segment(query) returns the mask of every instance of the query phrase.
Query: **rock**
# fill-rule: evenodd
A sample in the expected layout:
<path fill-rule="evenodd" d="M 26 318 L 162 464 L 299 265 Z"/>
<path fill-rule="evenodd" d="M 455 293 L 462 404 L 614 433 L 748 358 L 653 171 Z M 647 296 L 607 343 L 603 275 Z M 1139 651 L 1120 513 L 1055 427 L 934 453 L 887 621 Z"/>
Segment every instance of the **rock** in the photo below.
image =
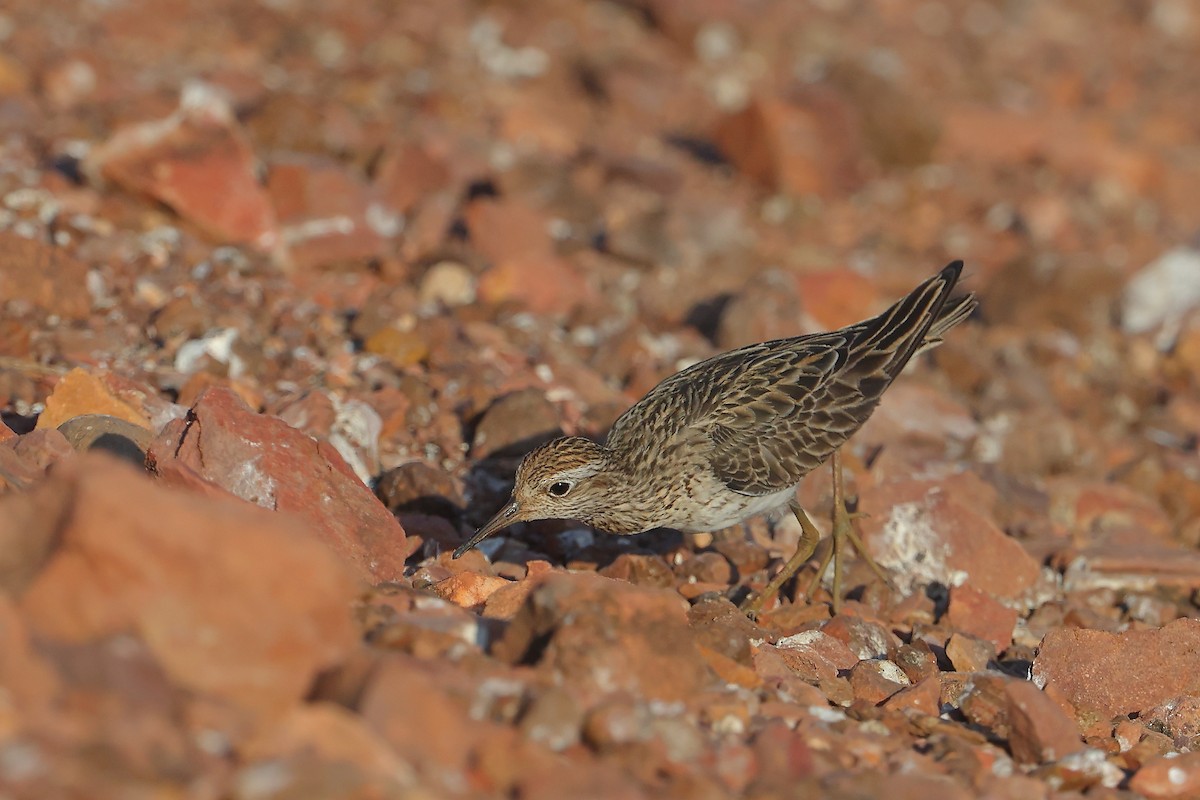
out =
<path fill-rule="evenodd" d="M 1182 800 L 1200 795 L 1200 753 L 1192 752 L 1169 758 L 1159 758 L 1144 765 L 1129 781 L 1130 790 L 1149 800 Z"/>
<path fill-rule="evenodd" d="M 583 718 L 583 711 L 567 689 L 551 687 L 536 695 L 519 720 L 519 729 L 532 741 L 542 744 L 555 751 L 562 751 L 579 742 Z"/>
<path fill-rule="evenodd" d="M 267 174 L 266 189 L 280 227 L 280 236 L 295 264 L 303 269 L 365 261 L 382 255 L 388 238 L 400 232 L 401 219 L 382 205 L 369 184 L 333 159 L 305 154 L 287 154 L 271 158 Z"/>
<path fill-rule="evenodd" d="M 478 295 L 481 302 L 493 304 L 517 302 L 537 314 L 563 315 L 593 299 L 593 292 L 586 279 L 570 261 L 554 255 L 534 255 L 503 259 L 484 270 L 478 282 Z"/>
<path fill-rule="evenodd" d="M 909 679 L 898 666 L 888 660 L 862 660 L 850 669 L 849 679 L 855 700 L 864 701 L 872 705 L 878 705 L 909 685 Z"/>
<path fill-rule="evenodd" d="M 178 110 L 166 119 L 123 127 L 101 146 L 91 149 L 84 162 L 84 169 L 94 182 L 111 181 L 132 192 L 143 193 L 163 203 L 219 239 L 248 243 L 269 252 L 280 240 L 273 209 L 255 174 L 255 158 L 251 146 L 226 100 L 212 87 L 198 83 L 185 87 Z"/>
<path fill-rule="evenodd" d="M 483 575 L 473 572 L 463 571 L 450 576 L 434 585 L 434 590 L 438 596 L 463 608 L 478 608 L 483 606 L 492 594 L 509 585 L 513 582 L 501 577 Z"/>
<path fill-rule="evenodd" d="M 673 570 L 664 558 L 659 555 L 622 553 L 608 565 L 597 571 L 602 576 L 645 587 L 670 589 L 675 587 L 676 580 Z"/>
<path fill-rule="evenodd" d="M 451 181 L 450 170 L 443 157 L 432 148 L 412 143 L 402 143 L 389 148 L 381 160 L 375 179 L 375 185 L 381 198 L 393 210 L 401 214 L 407 214 L 427 197 L 448 186 Z"/>
<path fill-rule="evenodd" d="M 188 471 L 250 503 L 303 517 L 319 532 L 323 540 L 366 580 L 374 582 L 401 579 L 408 554 L 403 528 L 354 474 L 331 444 L 314 440 L 275 417 L 258 414 L 249 409 L 235 393 L 222 387 L 207 390 L 189 411 L 189 424 L 174 423 L 166 427 L 151 446 L 146 458 L 152 470 L 164 480 L 184 482 L 180 471 Z"/>
<path fill-rule="evenodd" d="M 64 250 L 41 241 L 17 235 L 9 231 L 0 231 L 0 296 L 7 301 L 22 301 L 45 312 L 58 315 L 69 320 L 85 319 L 91 312 L 93 302 L 87 288 L 88 267 Z"/>
<path fill-rule="evenodd" d="M 874 283 L 862 274 L 849 269 L 836 269 L 818 272 L 802 273 L 796 276 L 796 293 L 806 315 L 812 319 L 818 330 L 833 330 L 862 321 L 877 313 L 881 304 L 878 291 Z"/>
<path fill-rule="evenodd" d="M 76 452 L 97 450 L 139 466 L 143 466 L 146 450 L 153 438 L 152 432 L 145 427 L 111 416 L 100 414 L 86 414 L 69 419 L 56 429 Z"/>
<path fill-rule="evenodd" d="M 31 492 L 0 499 L 0 540 L 13 540 L 15 525 L 24 539 L 52 543 L 20 585 L 9 585 L 33 633 L 42 640 L 78 645 L 133 631 L 175 685 L 256 713 L 276 714 L 305 697 L 317 672 L 338 662 L 350 649 L 355 638 L 348 610 L 356 588 L 348 572 L 308 529 L 294 520 L 235 502 L 218 503 L 159 487 L 121 463 L 104 457 L 85 456 L 61 469 Z"/>
<path fill-rule="evenodd" d="M 1140 716 L 1140 720 L 1157 730 L 1165 732 L 1180 750 L 1196 751 L 1200 741 L 1200 696 L 1186 695 L 1181 697 L 1173 698 L 1152 709 L 1143 712 Z"/>
<path fill-rule="evenodd" d="M 481 616 L 491 619 L 511 620 L 519 611 L 534 588 L 541 583 L 542 577 L 552 572 L 549 562 L 539 560 L 528 562 L 527 572 L 524 578 L 516 582 L 509 582 L 488 596 Z"/>
<path fill-rule="evenodd" d="M 54 429 L 44 430 L 32 431 L 19 437 L 12 442 L 12 451 L 19 457 L 43 472 L 53 465 L 74 456 L 75 451 L 62 433 Z"/>
<path fill-rule="evenodd" d="M 1039 574 L 1038 565 L 1016 541 L 1005 535 L 983 511 L 963 504 L 934 482 L 909 480 L 892 482 L 867 488 L 860 494 L 860 509 L 867 515 L 862 521 L 863 535 L 868 547 L 880 565 L 893 571 L 908 592 L 934 582 L 953 587 L 970 581 L 972 586 L 1003 599 L 1018 599 L 1033 585 Z"/>
<path fill-rule="evenodd" d="M 860 659 L 841 641 L 819 630 L 809 630 L 780 639 L 774 645 L 787 665 L 798 675 L 813 684 L 838 677 L 840 672 L 851 669 Z"/>
<path fill-rule="evenodd" d="M 1200 270 L 1200 251 L 1191 247 L 1178 247 L 1167 252 L 1140 270 L 1126 286 L 1122 298 L 1122 327 L 1129 334 L 1140 334 L 1168 326 L 1163 332 L 1166 337 L 1165 344 L 1172 343 L 1184 318 L 1193 310 L 1200 307 L 1200 284 L 1194 277 Z"/>
<path fill-rule="evenodd" d="M 354 766 L 376 776 L 405 785 L 414 783 L 413 771 L 367 723 L 362 717 L 337 704 L 322 702 L 293 707 L 279 723 L 244 744 L 239 751 L 240 760 L 248 764 L 246 770 L 253 770 L 256 763 L 267 765 L 283 763 L 294 769 L 305 760 Z"/>
<path fill-rule="evenodd" d="M 843 613 L 832 618 L 822 626 L 821 631 L 825 634 L 843 642 L 858 659 L 884 659 L 901 644 L 898 638 L 882 624 L 848 613 Z"/>
<path fill-rule="evenodd" d="M 365 690 L 359 705 L 361 715 L 370 727 L 383 738 L 402 761 L 412 765 L 422 780 L 436 789 L 435 795 L 460 794 L 466 789 L 468 760 L 479 741 L 494 733 L 495 724 L 483 719 L 473 719 L 468 713 L 469 697 L 456 686 L 458 675 L 435 662 L 422 662 L 410 656 L 391 654 L 378 665 Z M 478 687 L 481 700 L 486 697 L 487 687 L 486 682 Z M 418 726 L 411 723 L 417 719 L 425 721 Z"/>
<path fill-rule="evenodd" d="M 492 403 L 484 413 L 476 427 L 470 456 L 477 460 L 493 457 L 522 457 L 533 448 L 562 434 L 558 411 L 541 390 L 530 388 L 507 394 Z"/>
<path fill-rule="evenodd" d="M 881 704 L 883 708 L 891 710 L 911 710 L 928 716 L 937 717 L 941 711 L 940 699 L 941 695 L 941 680 L 934 675 L 922 679 L 913 685 L 905 686 L 896 691 L 884 700 Z"/>
<path fill-rule="evenodd" d="M 1012 679 L 1004 685 L 1004 694 L 1007 704 L 1007 716 L 1009 728 L 1009 746 L 1015 760 L 1023 764 L 1037 764 L 1055 761 L 1068 755 L 1082 751 L 1085 747 L 1078 726 L 1058 705 L 1031 683 Z"/>
<path fill-rule="evenodd" d="M 493 650 L 493 656 L 512 664 L 533 656 L 541 667 L 564 676 L 583 694 L 585 704 L 611 692 L 623 690 L 668 702 L 687 701 L 713 680 L 687 627 L 686 605 L 675 592 L 639 587 L 595 575 L 550 573 L 534 589 Z"/>
<path fill-rule="evenodd" d="M 452 518 L 456 518 L 460 512 L 464 502 L 459 483 L 447 472 L 429 463 L 422 461 L 411 461 L 399 465 L 383 473 L 376 484 L 376 495 L 392 513 L 405 512 L 415 512 Z"/>
<path fill-rule="evenodd" d="M 430 267 L 423 276 L 418 292 L 418 297 L 422 305 L 432 305 L 453 308 L 470 304 L 475 301 L 477 292 L 477 281 L 475 275 L 463 264 L 452 261 L 441 261 Z"/>
<path fill-rule="evenodd" d="M 1146 710 L 1174 697 L 1200 693 L 1200 675 L 1193 667 L 1193 654 L 1200 649 L 1200 620 L 1180 619 L 1159 629 L 1126 631 L 1119 633 L 1077 629 L 1053 629 L 1043 640 L 1033 666 L 1033 680 L 1046 690 L 1066 699 L 1075 709 L 1077 719 L 1091 718 L 1106 719 L 1118 714 L 1130 714 Z"/>
<path fill-rule="evenodd" d="M 61 427 L 63 423 L 77 416 L 100 414 L 112 416 L 151 431 L 156 431 L 172 420 L 184 417 L 185 408 L 166 400 L 154 389 L 113 372 L 103 371 L 93 374 L 76 367 L 59 380 L 46 402 L 46 409 L 39 415 L 37 427 L 41 429 Z"/>
<path fill-rule="evenodd" d="M 795 195 L 836 196 L 858 184 L 859 180 L 855 163 L 857 152 L 856 134 L 847 109 L 840 99 L 830 93 L 813 93 L 802 103 L 794 103 L 777 97 L 763 96 L 755 98 L 743 109 L 727 115 L 718 122 L 714 134 L 714 141 L 739 171 L 775 190 Z"/>
<path fill-rule="evenodd" d="M 996 652 L 1001 652 L 1012 643 L 1013 632 L 1019 615 L 1015 609 L 1002 605 L 991 595 L 969 585 L 951 587 L 949 605 L 943 624 L 947 624 L 960 631 L 992 643 Z"/>
<path fill-rule="evenodd" d="M 541 259 L 554 255 L 554 246 L 549 234 L 548 220 L 543 214 L 518 201 L 480 199 L 471 203 L 466 210 L 466 222 L 474 249 L 492 264 L 507 262 L 515 263 L 527 259 Z"/>
<path fill-rule="evenodd" d="M 992 642 L 959 633 L 953 633 L 947 642 L 945 648 L 946 654 L 956 671 L 969 673 L 984 670 L 997 656 L 996 646 Z"/>

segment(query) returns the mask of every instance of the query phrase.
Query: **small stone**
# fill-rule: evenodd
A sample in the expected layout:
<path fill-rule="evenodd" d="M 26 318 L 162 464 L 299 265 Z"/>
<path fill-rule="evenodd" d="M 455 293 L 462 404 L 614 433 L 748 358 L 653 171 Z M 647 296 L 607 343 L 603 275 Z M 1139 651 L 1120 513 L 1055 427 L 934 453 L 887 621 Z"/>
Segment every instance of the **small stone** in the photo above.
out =
<path fill-rule="evenodd" d="M 86 287 L 87 266 L 64 250 L 40 240 L 23 237 L 9 231 L 0 231 L 0 296 L 7 301 L 23 301 L 43 311 L 73 320 L 86 318 L 91 312 L 92 301 Z"/>
<path fill-rule="evenodd" d="M 254 152 L 230 105 L 214 87 L 198 84 L 185 88 L 178 110 L 166 119 L 124 127 L 102 145 L 89 151 L 83 167 L 95 182 L 111 181 L 130 191 L 144 193 L 162 202 L 218 238 L 252 244 L 265 251 L 279 244 L 279 234 L 270 200 L 256 179 Z"/>
<path fill-rule="evenodd" d="M 464 501 L 458 482 L 447 472 L 429 463 L 421 461 L 409 461 L 385 472 L 377 480 L 375 493 L 391 512 L 415 512 L 454 518 L 459 514 Z"/>
<path fill-rule="evenodd" d="M 851 668 L 849 675 L 850 684 L 856 700 L 861 700 L 874 705 L 878 705 L 909 685 L 908 678 L 898 666 L 887 660 L 862 660 Z"/>
<path fill-rule="evenodd" d="M 450 261 L 441 261 L 430 267 L 421 280 L 418 296 L 422 305 L 439 305 L 451 308 L 468 305 L 474 302 L 476 297 L 476 279 L 473 273 L 461 263 Z"/>
<path fill-rule="evenodd" d="M 896 648 L 900 646 L 900 640 L 880 623 L 864 619 L 853 614 L 842 613 L 826 622 L 821 628 L 822 632 L 844 643 L 858 659 L 885 659 Z"/>
<path fill-rule="evenodd" d="M 61 424 L 57 429 L 76 452 L 98 450 L 142 467 L 145 457 L 145 452 L 152 439 L 152 432 L 145 427 L 108 415 L 89 414 L 74 417 Z"/>
<path fill-rule="evenodd" d="M 969 585 L 951 587 L 949 606 L 943 624 L 947 624 L 963 632 L 992 643 L 998 653 L 1012 644 L 1012 635 L 1019 615 L 1017 610 L 1003 605 L 992 596 Z"/>
<path fill-rule="evenodd" d="M 493 656 L 512 664 L 533 656 L 546 669 L 563 672 L 583 695 L 585 703 L 614 691 L 622 690 L 665 701 L 683 701 L 711 683 L 713 677 L 699 653 L 687 625 L 685 603 L 672 591 L 639 587 L 594 575 L 551 573 L 538 584 L 493 649 Z"/>
<path fill-rule="evenodd" d="M 1200 796 L 1200 753 L 1190 752 L 1171 758 L 1160 758 L 1146 764 L 1139 769 L 1130 780 L 1129 789 L 1150 800 L 1180 800 Z"/>
<path fill-rule="evenodd" d="M 787 665 L 794 673 L 813 684 L 838 677 L 842 671 L 851 669 L 860 659 L 841 641 L 819 630 L 809 630 L 777 640 L 775 647 Z"/>
<path fill-rule="evenodd" d="M 383 358 L 396 368 L 411 367 L 427 360 L 430 352 L 427 342 L 415 330 L 403 331 L 388 325 L 376 331 L 367 338 L 363 346 L 365 351 Z"/>
<path fill-rule="evenodd" d="M 955 670 L 961 672 L 976 672 L 986 669 L 989 663 L 995 660 L 997 653 L 995 646 L 992 642 L 955 632 L 946 643 L 946 654 L 953 665 Z"/>
<path fill-rule="evenodd" d="M 434 590 L 438 596 L 463 608 L 476 609 L 484 605 L 490 596 L 500 589 L 512 584 L 504 578 L 464 571 L 450 576 L 434 585 Z"/>
<path fill-rule="evenodd" d="M 934 675 L 925 678 L 912 685 L 901 688 L 882 702 L 883 708 L 891 710 L 903 710 L 908 709 L 929 716 L 936 717 L 940 715 L 941 680 Z"/>
<path fill-rule="evenodd" d="M 38 428 L 56 428 L 72 418 L 87 415 L 104 415 L 116 418 L 148 430 L 151 423 L 141 409 L 115 394 L 103 380 L 77 367 L 68 373 L 56 385 L 54 391 L 46 401 L 46 409 L 39 415 Z"/>
<path fill-rule="evenodd" d="M 532 741 L 542 744 L 555 751 L 560 752 L 579 742 L 583 720 L 583 711 L 569 692 L 562 688 L 552 687 L 543 691 L 534 698 L 518 722 L 519 729 Z"/>
<path fill-rule="evenodd" d="M 535 447 L 562 434 L 558 411 L 541 390 L 530 388 L 507 394 L 492 403 L 484 413 L 476 428 L 470 457 L 477 460 L 492 457 L 522 456 Z"/>
<path fill-rule="evenodd" d="M 1023 764 L 1037 764 L 1055 761 L 1085 748 L 1078 726 L 1055 702 L 1031 683 L 1012 679 L 1004 685 L 1009 730 L 1009 746 L 1015 760 Z"/>

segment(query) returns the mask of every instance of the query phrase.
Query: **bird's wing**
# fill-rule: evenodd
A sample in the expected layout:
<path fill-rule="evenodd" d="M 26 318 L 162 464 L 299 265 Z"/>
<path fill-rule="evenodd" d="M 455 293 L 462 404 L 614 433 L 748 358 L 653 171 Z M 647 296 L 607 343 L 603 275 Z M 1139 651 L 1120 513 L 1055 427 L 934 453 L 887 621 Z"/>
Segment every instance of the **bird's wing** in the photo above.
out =
<path fill-rule="evenodd" d="M 884 392 L 917 350 L 934 343 L 926 337 L 932 330 L 939 336 L 968 315 L 975 302 L 970 297 L 947 305 L 946 300 L 961 270 L 961 262 L 953 263 L 876 318 L 829 333 L 788 339 L 744 348 L 713 360 L 728 371 L 727 358 L 741 354 L 732 375 L 726 375 L 720 391 L 714 392 L 689 425 L 693 434 L 703 433 L 708 443 L 710 465 L 732 490 L 758 496 L 791 487 L 833 453 L 868 419 Z"/>

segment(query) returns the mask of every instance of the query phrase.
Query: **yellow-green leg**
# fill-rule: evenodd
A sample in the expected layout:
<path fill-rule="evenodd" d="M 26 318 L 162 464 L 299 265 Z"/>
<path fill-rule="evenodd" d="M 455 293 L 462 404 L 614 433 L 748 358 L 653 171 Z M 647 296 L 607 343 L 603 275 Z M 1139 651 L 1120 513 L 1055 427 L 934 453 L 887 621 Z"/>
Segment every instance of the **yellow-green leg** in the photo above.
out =
<path fill-rule="evenodd" d="M 833 472 L 833 504 L 831 542 L 831 547 L 824 556 L 807 590 L 807 596 L 811 598 L 832 559 L 834 569 L 832 591 L 832 609 L 835 614 L 839 611 L 841 602 L 842 562 L 848 543 L 867 564 L 880 580 L 890 587 L 891 582 L 866 549 L 865 544 L 854 528 L 852 521 L 853 517 L 845 508 L 844 483 L 839 452 L 835 452 L 830 461 Z"/>
<path fill-rule="evenodd" d="M 802 532 L 796 550 L 783 567 L 761 592 L 748 598 L 740 607 L 744 612 L 752 616 L 756 615 L 767 601 L 778 593 L 782 587 L 812 555 L 820 538 L 820 532 L 799 504 L 793 499 L 789 506 L 801 526 Z"/>

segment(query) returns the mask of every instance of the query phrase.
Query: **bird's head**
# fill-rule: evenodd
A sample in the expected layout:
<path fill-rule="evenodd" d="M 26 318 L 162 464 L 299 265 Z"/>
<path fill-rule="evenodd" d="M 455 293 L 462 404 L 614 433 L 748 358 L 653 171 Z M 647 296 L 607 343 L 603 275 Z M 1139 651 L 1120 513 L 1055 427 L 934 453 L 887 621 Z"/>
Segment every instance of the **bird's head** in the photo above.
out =
<path fill-rule="evenodd" d="M 457 558 L 494 533 L 514 523 L 544 519 L 575 519 L 588 523 L 602 513 L 613 501 L 608 472 L 608 452 L 601 446 L 583 437 L 565 437 L 550 442 L 529 453 L 518 467 L 513 492 L 505 506 L 473 535 L 469 541 L 458 548 L 453 555 Z"/>

